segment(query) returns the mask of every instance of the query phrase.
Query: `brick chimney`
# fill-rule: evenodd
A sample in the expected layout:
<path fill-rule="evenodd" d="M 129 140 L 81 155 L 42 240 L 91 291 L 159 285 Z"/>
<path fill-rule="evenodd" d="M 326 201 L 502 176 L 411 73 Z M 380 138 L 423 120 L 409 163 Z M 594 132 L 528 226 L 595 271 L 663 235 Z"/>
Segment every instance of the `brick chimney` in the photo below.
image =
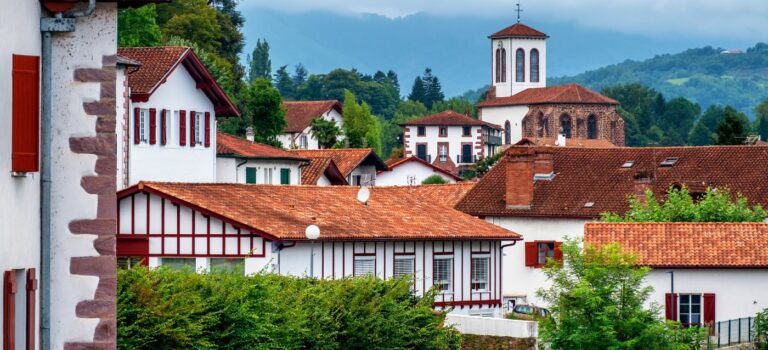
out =
<path fill-rule="evenodd" d="M 652 190 L 653 178 L 652 174 L 648 171 L 637 171 L 634 175 L 634 194 L 640 203 L 645 203 L 645 192 L 648 188 Z"/>
<path fill-rule="evenodd" d="M 550 150 L 542 148 L 536 150 L 534 157 L 534 173 L 537 178 L 542 178 L 549 177 L 554 172 L 553 155 Z"/>
<path fill-rule="evenodd" d="M 534 193 L 534 166 L 535 150 L 531 147 L 510 147 L 507 151 L 505 163 L 506 171 L 506 182 L 505 184 L 506 190 L 505 200 L 507 209 L 531 209 Z"/>
<path fill-rule="evenodd" d="M 251 142 L 254 142 L 255 138 L 255 134 L 253 128 L 250 126 L 249 125 L 246 129 L 246 139 Z"/>

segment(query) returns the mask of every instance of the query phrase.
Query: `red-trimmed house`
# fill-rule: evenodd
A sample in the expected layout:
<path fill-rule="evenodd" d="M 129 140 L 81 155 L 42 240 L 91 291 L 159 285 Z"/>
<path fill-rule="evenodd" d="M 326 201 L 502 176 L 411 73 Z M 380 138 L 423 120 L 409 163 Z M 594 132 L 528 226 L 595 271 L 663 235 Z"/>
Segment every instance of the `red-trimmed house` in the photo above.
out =
<path fill-rule="evenodd" d="M 376 185 L 376 179 L 378 171 L 385 171 L 389 169 L 372 148 L 365 148 L 351 149 L 330 149 L 308 150 L 293 149 L 289 151 L 302 158 L 308 158 L 313 162 L 318 162 L 318 166 L 326 165 L 328 159 L 333 160 L 333 165 L 340 173 L 349 185 L 358 186 L 372 186 Z M 302 184 L 338 185 L 338 181 L 332 182 L 330 180 L 336 177 L 332 168 L 325 167 L 326 170 L 330 170 L 332 172 L 325 172 L 325 179 L 319 177 L 318 183 L 311 182 L 310 179 Z"/>
<path fill-rule="evenodd" d="M 120 264 L 129 265 L 143 262 L 152 267 L 163 265 L 203 270 L 243 268 L 247 274 L 265 271 L 282 274 L 330 279 L 368 274 L 384 278 L 412 275 L 414 293 L 421 295 L 434 285 L 442 290 L 437 299 L 436 307 L 452 307 L 459 312 L 500 317 L 502 274 L 502 241 L 517 241 L 520 235 L 450 208 L 470 187 L 462 184 L 400 187 L 371 187 L 368 202 L 358 202 L 358 188 L 350 186 L 295 186 L 142 182 L 118 193 L 119 230 L 117 248 Z M 304 230 L 310 225 L 318 225 L 321 235 L 314 243 L 307 240 Z"/>
<path fill-rule="evenodd" d="M 459 176 L 435 166 L 415 156 L 386 161 L 389 171 L 378 171 L 376 182 L 378 186 L 408 186 L 419 185 L 427 178 L 434 175 L 439 176 L 448 183 L 453 183 L 463 180 Z"/>
<path fill-rule="evenodd" d="M 124 188 L 140 181 L 216 182 L 216 154 L 217 118 L 225 116 L 239 116 L 238 111 L 190 47 L 141 47 L 136 48 L 120 48 L 117 54 L 135 64 L 129 64 L 117 72 L 124 75 L 117 101 L 119 116 L 117 120 L 118 144 L 118 188 Z"/>
<path fill-rule="evenodd" d="M 341 129 L 343 126 L 343 111 L 341 103 L 335 100 L 320 100 L 318 101 L 284 101 L 283 105 L 286 111 L 285 118 L 287 123 L 282 134 L 278 135 L 278 139 L 284 148 L 301 149 L 321 149 L 319 142 L 312 133 L 311 128 L 312 119 L 319 118 L 334 122 Z M 339 140 L 343 139 L 343 135 Z"/>
<path fill-rule="evenodd" d="M 302 158 L 293 153 L 267 145 L 254 142 L 252 132 L 249 127 L 246 138 L 237 137 L 221 132 L 217 133 L 216 147 L 217 151 L 217 182 L 230 183 L 265 184 L 297 185 L 301 184 L 303 166 L 309 163 L 310 159 Z"/>

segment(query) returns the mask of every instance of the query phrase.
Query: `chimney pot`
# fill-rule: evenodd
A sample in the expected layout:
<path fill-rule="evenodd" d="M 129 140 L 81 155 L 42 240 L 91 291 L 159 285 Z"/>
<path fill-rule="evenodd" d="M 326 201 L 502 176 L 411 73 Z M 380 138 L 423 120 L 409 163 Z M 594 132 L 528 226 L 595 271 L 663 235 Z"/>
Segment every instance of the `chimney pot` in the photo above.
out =
<path fill-rule="evenodd" d="M 251 142 L 254 142 L 255 140 L 255 134 L 253 128 L 254 127 L 248 126 L 246 129 L 246 139 Z"/>

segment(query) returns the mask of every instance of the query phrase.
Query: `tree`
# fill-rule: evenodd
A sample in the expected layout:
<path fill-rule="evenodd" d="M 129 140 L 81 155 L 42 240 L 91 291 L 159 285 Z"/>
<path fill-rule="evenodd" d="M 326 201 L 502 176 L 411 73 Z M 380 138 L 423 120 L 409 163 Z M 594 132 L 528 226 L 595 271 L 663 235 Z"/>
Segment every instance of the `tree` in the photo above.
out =
<path fill-rule="evenodd" d="M 425 100 L 421 102 L 423 102 L 430 110 L 435 102 L 442 101 L 444 100 L 444 94 L 440 83 L 438 77 L 433 75 L 431 68 L 426 68 L 422 79 L 424 83 L 425 93 Z"/>
<path fill-rule="evenodd" d="M 331 148 L 336 145 L 338 139 L 341 134 L 341 130 L 334 120 L 328 120 L 318 117 L 310 122 L 311 134 L 318 140 L 320 148 Z"/>
<path fill-rule="evenodd" d="M 718 124 L 716 131 L 716 141 L 718 145 L 739 145 L 744 143 L 749 129 L 749 124 L 748 117 L 729 106 L 724 109 L 725 118 Z"/>
<path fill-rule="evenodd" d="M 250 119 L 250 123 L 254 129 L 256 141 L 279 147 L 281 146 L 277 138 L 287 124 L 285 117 L 285 111 L 279 91 L 272 86 L 269 80 L 262 78 L 258 78 L 248 87 L 247 114 Z"/>
<path fill-rule="evenodd" d="M 426 99 L 426 90 L 424 84 L 424 82 L 420 76 L 417 76 L 414 81 L 411 92 L 408 96 L 408 100 L 420 102 L 423 104 Z"/>
<path fill-rule="evenodd" d="M 343 124 L 347 145 L 352 148 L 364 148 L 368 147 L 376 149 L 377 153 L 381 154 L 381 126 L 377 117 L 371 114 L 371 110 L 366 102 L 358 103 L 355 95 L 347 89 L 344 93 L 343 118 Z"/>
<path fill-rule="evenodd" d="M 601 213 L 601 221 L 612 222 L 762 222 L 768 215 L 759 203 L 750 207 L 748 200 L 739 194 L 733 199 L 728 188 L 708 189 L 696 202 L 686 187 L 678 188 L 670 187 L 667 192 L 667 199 L 659 202 L 651 190 L 646 191 L 644 201 L 640 200 L 636 197 L 630 197 L 629 202 L 630 209 L 623 215 L 612 213 Z"/>
<path fill-rule="evenodd" d="M 551 260 L 543 271 L 551 283 L 550 288 L 539 290 L 538 295 L 550 305 L 551 316 L 539 321 L 539 340 L 554 350 L 567 349 L 571 350 L 592 349 L 688 349 L 687 345 L 697 348 L 706 338 L 706 328 L 682 329 L 661 319 L 657 305 L 645 307 L 652 289 L 643 282 L 650 268 L 637 266 L 635 256 L 624 253 L 618 244 L 610 244 L 599 247 L 588 245 L 582 249 L 576 240 L 569 240 L 562 244 L 563 263 L 557 263 Z M 691 343 L 686 344 L 684 339 L 693 339 Z"/>
<path fill-rule="evenodd" d="M 280 93 L 283 99 L 287 100 L 291 100 L 295 99 L 296 91 L 296 87 L 293 78 L 288 74 L 286 65 L 280 67 L 277 71 L 274 76 L 274 83 L 276 87 Z"/>
<path fill-rule="evenodd" d="M 323 98 L 323 85 L 324 77 L 314 74 L 310 74 L 305 83 L 297 87 L 297 100 L 319 100 Z"/>
<path fill-rule="evenodd" d="M 477 110 L 475 104 L 466 99 L 462 97 L 453 97 L 449 99 L 444 101 L 435 101 L 432 106 L 430 113 L 437 113 L 442 112 L 448 110 L 452 110 L 459 113 L 469 115 L 476 118 Z"/>
<path fill-rule="evenodd" d="M 422 182 L 423 185 L 445 184 L 449 183 L 441 176 L 437 174 L 434 174 L 424 179 Z"/>
<path fill-rule="evenodd" d="M 177 1 L 166 4 L 157 5 L 158 15 L 157 19 L 164 37 L 180 37 L 195 43 L 199 48 L 209 52 L 220 54 L 223 39 L 222 34 L 222 29 L 218 12 L 204 0 L 186 0 L 182 1 Z"/>
<path fill-rule="evenodd" d="M 768 141 L 768 98 L 759 104 L 755 109 L 755 124 L 754 131 L 759 135 L 761 140 Z"/>
<path fill-rule="evenodd" d="M 693 124 L 700 112 L 700 107 L 684 98 L 679 97 L 670 100 L 664 108 L 657 125 L 664 131 L 665 136 L 661 143 L 664 145 L 684 145 L 693 126 Z"/>
<path fill-rule="evenodd" d="M 162 36 L 160 29 L 156 22 L 157 13 L 155 4 L 149 4 L 136 8 L 128 8 L 118 10 L 118 47 L 145 47 L 158 46 L 161 44 Z"/>
<path fill-rule="evenodd" d="M 300 63 L 295 66 L 295 69 L 293 77 L 292 77 L 294 85 L 297 89 L 299 87 L 306 82 L 307 78 L 308 72 L 304 66 Z"/>
<path fill-rule="evenodd" d="M 702 121 L 698 121 L 695 125 L 689 137 L 688 142 L 689 145 L 700 146 L 707 145 L 711 145 L 715 139 L 716 135 L 711 132 Z"/>
<path fill-rule="evenodd" d="M 259 78 L 271 78 L 271 62 L 269 54 L 269 45 L 266 39 L 258 39 L 256 46 L 247 60 L 249 69 L 249 81 L 252 82 Z"/>

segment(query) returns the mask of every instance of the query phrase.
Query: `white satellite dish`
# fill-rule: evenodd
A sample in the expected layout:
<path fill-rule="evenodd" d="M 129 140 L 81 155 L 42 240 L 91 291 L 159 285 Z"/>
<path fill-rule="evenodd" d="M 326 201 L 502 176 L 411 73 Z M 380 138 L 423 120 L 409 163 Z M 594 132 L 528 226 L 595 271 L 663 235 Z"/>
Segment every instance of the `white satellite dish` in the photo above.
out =
<path fill-rule="evenodd" d="M 370 191 L 367 186 L 362 186 L 359 190 L 357 196 L 358 202 L 359 200 L 362 204 L 366 204 L 370 197 Z"/>

